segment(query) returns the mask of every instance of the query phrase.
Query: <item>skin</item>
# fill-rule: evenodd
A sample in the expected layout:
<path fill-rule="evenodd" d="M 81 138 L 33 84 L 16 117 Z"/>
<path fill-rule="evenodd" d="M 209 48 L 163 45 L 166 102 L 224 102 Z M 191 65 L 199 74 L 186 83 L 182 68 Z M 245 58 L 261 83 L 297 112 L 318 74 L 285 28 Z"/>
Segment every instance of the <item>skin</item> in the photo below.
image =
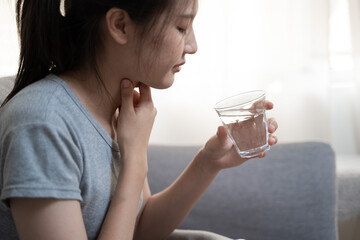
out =
<path fill-rule="evenodd" d="M 185 55 L 196 53 L 197 45 L 191 23 L 196 13 L 187 0 L 179 0 L 184 4 L 190 5 L 178 14 L 165 30 L 165 38 L 157 52 L 156 69 L 147 63 L 153 62 L 151 52 L 143 51 L 140 56 L 140 64 L 138 64 L 137 43 L 136 27 L 125 11 L 115 8 L 109 10 L 102 23 L 104 47 L 99 54 L 100 72 L 111 98 L 107 97 L 103 91 L 99 91 L 95 76 L 87 73 L 84 69 L 79 69 L 60 75 L 70 86 L 89 111 L 99 122 L 112 138 L 118 142 L 122 158 L 117 186 L 98 239 L 162 239 L 169 235 L 181 222 L 222 169 L 238 166 L 249 159 L 241 159 L 235 150 L 223 126 L 218 127 L 217 132 L 196 155 L 189 165 L 173 184 L 160 193 L 152 195 L 146 177 L 148 171 L 147 158 L 147 148 L 156 112 L 151 96 L 151 88 L 169 88 L 174 80 L 174 75 L 179 69 L 177 65 L 185 62 Z M 20 239 L 87 239 L 79 200 L 13 198 L 10 202 L 13 215 Z M 278 139 L 272 135 L 277 130 L 277 122 L 273 119 L 269 119 L 269 145 L 275 145 Z M 140 212 L 137 216 L 137 206 L 142 190 L 144 198 Z M 151 49 L 153 43 L 150 36 L 143 49 Z M 266 102 L 266 109 L 270 110 L 274 105 L 270 102 Z M 86 87 L 80 79 L 87 79 Z M 139 92 L 135 91 L 133 87 L 139 87 Z M 265 157 L 265 152 L 257 157 Z"/>

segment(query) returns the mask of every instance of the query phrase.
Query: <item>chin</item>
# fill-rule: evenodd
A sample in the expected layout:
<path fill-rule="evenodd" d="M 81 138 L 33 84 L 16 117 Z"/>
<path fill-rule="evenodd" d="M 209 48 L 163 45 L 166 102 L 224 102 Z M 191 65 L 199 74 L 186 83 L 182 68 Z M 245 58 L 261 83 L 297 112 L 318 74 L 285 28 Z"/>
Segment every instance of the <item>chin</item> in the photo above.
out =
<path fill-rule="evenodd" d="M 163 78 L 163 80 L 158 82 L 152 86 L 150 86 L 156 89 L 165 89 L 169 88 L 173 85 L 175 78 L 174 80 L 174 76 L 169 77 Z"/>

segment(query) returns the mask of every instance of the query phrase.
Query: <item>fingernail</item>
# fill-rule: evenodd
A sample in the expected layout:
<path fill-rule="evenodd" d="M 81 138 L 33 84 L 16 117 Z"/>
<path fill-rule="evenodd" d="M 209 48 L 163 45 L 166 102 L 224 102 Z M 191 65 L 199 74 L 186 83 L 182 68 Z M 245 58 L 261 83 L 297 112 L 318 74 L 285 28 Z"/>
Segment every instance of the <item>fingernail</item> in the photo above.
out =
<path fill-rule="evenodd" d="M 131 82 L 129 80 L 125 79 L 123 80 L 122 81 L 122 88 L 129 88 L 131 86 Z"/>

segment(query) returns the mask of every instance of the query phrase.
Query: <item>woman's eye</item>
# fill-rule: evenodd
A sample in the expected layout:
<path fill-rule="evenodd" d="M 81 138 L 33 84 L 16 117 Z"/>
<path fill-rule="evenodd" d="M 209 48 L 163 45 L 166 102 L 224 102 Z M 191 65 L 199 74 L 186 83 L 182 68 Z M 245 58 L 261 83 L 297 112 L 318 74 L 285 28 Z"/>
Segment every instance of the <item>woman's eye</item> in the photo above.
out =
<path fill-rule="evenodd" d="M 177 29 L 180 33 L 185 34 L 186 34 L 186 29 L 179 27 L 177 27 Z"/>

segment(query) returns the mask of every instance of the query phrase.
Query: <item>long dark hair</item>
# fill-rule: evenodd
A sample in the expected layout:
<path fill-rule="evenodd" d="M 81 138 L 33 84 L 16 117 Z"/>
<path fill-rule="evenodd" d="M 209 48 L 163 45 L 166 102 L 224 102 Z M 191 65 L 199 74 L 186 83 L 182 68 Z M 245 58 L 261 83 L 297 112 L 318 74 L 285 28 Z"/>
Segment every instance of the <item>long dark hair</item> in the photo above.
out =
<path fill-rule="evenodd" d="M 18 0 L 16 4 L 16 17 L 20 42 L 20 47 L 19 66 L 13 89 L 3 102 L 3 106 L 22 89 L 34 82 L 38 81 L 50 73 L 56 74 L 60 74 L 80 66 L 85 66 L 95 71 L 99 81 L 101 80 L 98 70 L 96 59 L 96 53 L 101 44 L 100 23 L 107 11 L 114 7 L 120 8 L 126 11 L 130 17 L 139 27 L 140 40 L 149 32 L 155 24 L 158 16 L 163 13 L 165 9 L 171 9 L 175 8 L 174 0 L 63 0 L 63 11 L 60 11 L 61 0 Z"/>

